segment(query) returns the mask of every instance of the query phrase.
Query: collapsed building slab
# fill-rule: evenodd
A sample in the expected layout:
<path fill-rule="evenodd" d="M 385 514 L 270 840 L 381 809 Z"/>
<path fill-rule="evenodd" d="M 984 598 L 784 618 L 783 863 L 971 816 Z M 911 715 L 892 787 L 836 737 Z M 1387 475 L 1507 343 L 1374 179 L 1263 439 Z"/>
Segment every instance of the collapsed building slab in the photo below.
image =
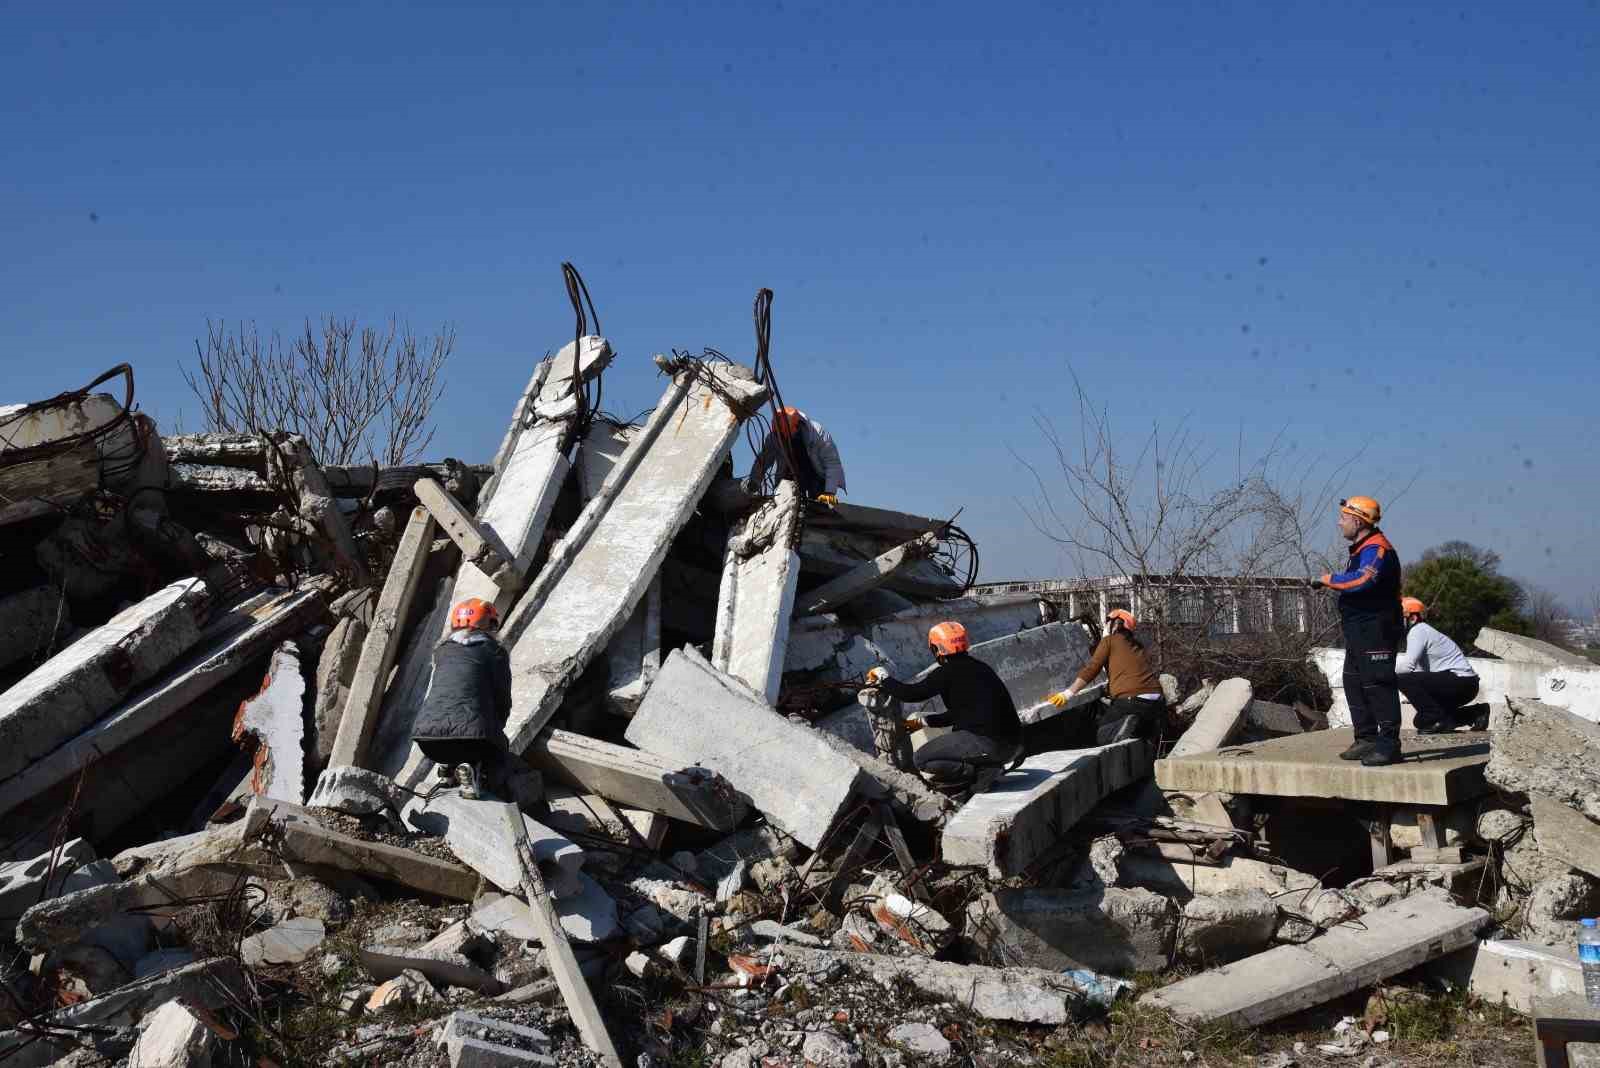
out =
<path fill-rule="evenodd" d="M 1149 745 L 1141 740 L 1130 740 L 1095 748 L 1041 754 L 1028 758 L 1020 767 L 1004 776 L 990 791 L 973 797 L 946 825 L 942 845 L 943 859 L 951 865 L 985 867 L 993 877 L 1006 877 L 1019 874 L 1059 843 L 1060 833 L 1074 824 L 1105 796 L 1149 774 L 1152 756 Z"/>
<path fill-rule="evenodd" d="M 832 611 L 881 586 L 889 584 L 903 571 L 930 557 L 938 548 L 938 538 L 930 532 L 896 546 L 807 592 L 799 609 L 799 614 L 808 615 Z"/>
<path fill-rule="evenodd" d="M 272 656 L 259 694 L 242 703 L 236 716 L 232 733 L 235 744 L 248 740 L 253 752 L 249 786 L 252 793 L 297 803 L 304 799 L 304 754 L 303 750 L 305 681 L 301 671 L 298 647 L 292 642 L 285 642 Z"/>
<path fill-rule="evenodd" d="M 772 710 L 761 696 L 742 683 L 718 671 L 689 648 L 673 651 L 625 734 L 630 742 L 684 764 L 701 764 L 725 777 L 778 827 L 814 849 L 850 799 L 866 791 L 881 791 L 858 766 L 806 727 L 792 723 Z"/>
<path fill-rule="evenodd" d="M 1573 666 L 1591 668 L 1595 664 L 1584 656 L 1532 637 L 1514 634 L 1483 626 L 1472 643 L 1479 649 L 1503 660 L 1535 664 L 1546 667 Z"/>
<path fill-rule="evenodd" d="M 1240 678 L 1225 679 L 1215 687 L 1190 726 L 1175 744 L 1169 754 L 1169 759 L 1216 750 L 1226 743 L 1239 729 L 1253 698 L 1253 688 L 1248 680 Z"/>
<path fill-rule="evenodd" d="M 800 538 L 799 551 L 804 571 L 831 578 L 847 576 L 898 548 L 904 548 L 906 543 L 884 543 L 875 538 L 840 529 L 813 529 L 808 527 Z M 921 551 L 926 544 L 920 535 L 909 543 L 918 548 L 898 554 L 893 567 L 881 574 L 877 585 L 914 598 L 933 599 L 951 598 L 961 594 L 962 584 L 933 560 L 931 551 Z"/>
<path fill-rule="evenodd" d="M 1305 945 L 1284 945 L 1145 994 L 1140 1003 L 1170 1011 L 1184 1021 L 1239 1027 L 1260 1025 L 1375 983 L 1476 942 L 1477 933 L 1492 921 L 1483 909 L 1461 907 L 1444 898 L 1420 894 L 1364 914 L 1359 925 L 1338 926 Z"/>
<path fill-rule="evenodd" d="M 1488 791 L 1483 772 L 1491 757 L 1486 736 L 1469 734 L 1428 736 L 1402 735 L 1402 764 L 1367 769 L 1355 761 L 1341 760 L 1338 754 L 1353 742 L 1353 732 L 1347 728 L 1312 732 L 1155 762 L 1155 779 L 1161 789 L 1295 797 L 1334 798 L 1400 804 L 1443 806 L 1474 798 Z"/>
<path fill-rule="evenodd" d="M 513 709 L 505 730 L 513 751 L 524 753 L 558 708 L 567 688 L 611 639 L 641 599 L 674 538 L 690 517 L 746 418 L 769 394 L 746 369 L 723 363 L 678 365 L 662 360 L 675 371 L 673 381 L 647 423 L 561 542 L 503 627 L 512 649 Z"/>
<path fill-rule="evenodd" d="M 802 507 L 795 483 L 786 479 L 780 482 L 773 498 L 735 526 L 729 538 L 721 577 L 711 663 L 718 669 L 747 683 L 772 705 L 778 699 L 800 571 L 800 560 L 795 549 Z"/>
<path fill-rule="evenodd" d="M 1538 794 L 1579 811 L 1591 819 L 1600 819 L 1600 773 L 1595 762 L 1600 755 L 1600 726 L 1565 710 L 1534 701 L 1508 701 L 1509 714 L 1499 730 L 1493 731 L 1493 746 L 1488 756 L 1486 772 L 1488 782 L 1507 792 Z"/>
<path fill-rule="evenodd" d="M 538 736 L 527 757 L 534 766 L 557 779 L 628 806 L 716 830 L 732 831 L 748 812 L 748 806 L 724 777 L 706 768 L 686 767 L 656 754 L 561 730 L 550 730 Z"/>
<path fill-rule="evenodd" d="M 121 612 L 68 647 L 0 695 L 0 777 L 14 776 L 95 722 L 141 684 L 149 680 L 199 640 L 211 599 L 205 583 L 191 578 L 171 584 Z"/>

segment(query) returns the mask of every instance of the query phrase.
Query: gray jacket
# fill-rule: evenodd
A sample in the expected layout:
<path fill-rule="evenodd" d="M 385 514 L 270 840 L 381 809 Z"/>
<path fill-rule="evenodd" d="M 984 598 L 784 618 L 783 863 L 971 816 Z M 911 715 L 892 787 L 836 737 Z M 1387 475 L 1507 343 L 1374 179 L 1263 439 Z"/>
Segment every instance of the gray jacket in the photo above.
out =
<path fill-rule="evenodd" d="M 846 488 L 845 473 L 837 446 L 829 433 L 820 423 L 801 413 L 803 422 L 798 438 L 802 443 L 810 462 L 822 481 L 822 493 L 836 494 Z M 767 433 L 746 481 L 750 484 L 759 485 L 768 469 L 780 460 L 779 435 L 774 431 Z"/>
<path fill-rule="evenodd" d="M 415 719 L 412 738 L 426 740 L 489 740 L 502 732 L 511 706 L 509 655 L 503 646 L 489 634 L 471 630 L 455 632 L 435 648 L 430 683 Z"/>

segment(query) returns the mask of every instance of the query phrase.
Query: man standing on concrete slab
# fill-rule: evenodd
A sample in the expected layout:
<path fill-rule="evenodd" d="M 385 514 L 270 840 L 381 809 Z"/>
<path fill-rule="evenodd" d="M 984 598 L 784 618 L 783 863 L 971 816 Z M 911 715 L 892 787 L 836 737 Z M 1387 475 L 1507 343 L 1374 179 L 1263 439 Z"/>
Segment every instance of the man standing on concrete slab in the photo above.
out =
<path fill-rule="evenodd" d="M 1382 515 L 1378 501 L 1369 497 L 1356 496 L 1341 501 L 1338 524 L 1341 536 L 1350 543 L 1347 569 L 1340 574 L 1325 574 L 1311 586 L 1336 590 L 1345 646 L 1344 685 L 1356 741 L 1339 756 L 1346 760 L 1360 760 L 1364 766 L 1386 766 L 1400 761 L 1400 698 L 1395 669 L 1396 650 L 1403 644 L 1404 628 L 1400 610 L 1401 562 L 1391 543 L 1377 527 Z"/>
<path fill-rule="evenodd" d="M 753 494 L 759 493 L 767 471 L 777 462 L 781 477 L 793 477 L 804 496 L 831 504 L 836 503 L 837 495 L 845 490 L 845 474 L 837 447 L 827 429 L 798 409 L 786 406 L 777 413 L 773 426 L 764 439 L 745 482 L 746 489 Z M 787 456 L 792 463 L 779 463 L 780 456 Z M 784 470 L 790 466 L 794 469 L 791 474 Z"/>
<path fill-rule="evenodd" d="M 938 664 L 921 680 L 910 683 L 894 680 L 882 666 L 869 670 L 866 684 L 902 701 L 925 701 L 939 696 L 947 711 L 927 715 L 923 720 L 905 720 L 906 730 L 914 731 L 926 726 L 953 726 L 952 732 L 927 741 L 913 756 L 914 764 L 938 788 L 956 790 L 970 787 L 973 794 L 985 791 L 1022 753 L 1023 727 L 1006 686 L 991 666 L 970 655 L 967 631 L 960 622 L 946 621 L 932 626 L 927 639 Z"/>
<path fill-rule="evenodd" d="M 1405 597 L 1400 601 L 1407 631 L 1405 645 L 1396 663 L 1397 685 L 1416 710 L 1415 725 L 1420 734 L 1450 733 L 1460 726 L 1472 725 L 1477 730 L 1487 729 L 1488 704 L 1468 705 L 1478 693 L 1480 678 L 1456 642 L 1424 621 L 1427 607 L 1419 598 Z M 1480 718 L 1484 726 L 1476 725 Z"/>
<path fill-rule="evenodd" d="M 424 755 L 435 762 L 443 783 L 459 783 L 463 797 L 477 799 L 482 783 L 495 792 L 505 789 L 512 769 L 503 731 L 512 704 L 509 654 L 491 632 L 498 628 L 499 616 L 493 605 L 479 598 L 470 598 L 452 607 L 450 618 L 451 633 L 434 649 L 432 678 L 413 727 L 413 740 Z"/>
<path fill-rule="evenodd" d="M 1105 670 L 1108 676 L 1107 694 L 1110 703 L 1100 707 L 1093 719 L 1094 745 L 1105 745 L 1136 737 L 1153 737 L 1157 732 L 1166 704 L 1159 677 L 1150 664 L 1142 643 L 1135 635 L 1137 618 L 1126 609 L 1112 609 L 1106 616 L 1106 633 L 1067 690 L 1050 695 L 1047 700 L 1058 708 L 1065 708 L 1069 700 Z"/>

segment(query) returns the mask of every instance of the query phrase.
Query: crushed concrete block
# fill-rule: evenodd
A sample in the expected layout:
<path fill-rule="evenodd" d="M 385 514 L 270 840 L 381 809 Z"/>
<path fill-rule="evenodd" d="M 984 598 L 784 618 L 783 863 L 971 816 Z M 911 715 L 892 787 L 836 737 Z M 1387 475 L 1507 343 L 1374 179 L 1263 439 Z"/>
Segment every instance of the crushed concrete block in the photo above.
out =
<path fill-rule="evenodd" d="M 1253 698 L 1246 710 L 1244 720 L 1245 725 L 1253 730 L 1271 735 L 1285 735 L 1302 733 L 1306 729 L 1295 706 Z"/>
<path fill-rule="evenodd" d="M 1173 747 L 1169 756 L 1179 757 L 1195 753 L 1214 751 L 1224 745 L 1239 728 L 1253 697 L 1253 688 L 1248 680 L 1240 678 L 1225 679 L 1217 685 L 1191 725 Z"/>
<path fill-rule="evenodd" d="M 1507 701 L 1509 716 L 1492 735 L 1491 753 L 1485 773 L 1489 782 L 1509 793 L 1539 794 L 1578 811 L 1591 819 L 1600 819 L 1600 726 L 1562 709 L 1550 707 L 1539 701 Z"/>
<path fill-rule="evenodd" d="M 644 428 L 607 478 L 606 484 L 555 548 L 534 583 L 507 618 L 503 630 L 512 651 L 513 707 L 505 731 L 513 752 L 525 753 L 559 706 L 565 692 L 633 611 L 729 450 L 747 413 L 769 394 L 746 369 L 722 363 L 709 365 L 720 383 L 714 390 L 695 370 L 680 370 Z"/>
<path fill-rule="evenodd" d="M 802 1055 L 806 1064 L 814 1065 L 818 1068 L 864 1068 L 865 1061 L 854 1042 L 832 1031 L 808 1031 L 805 1036 L 802 1047 Z"/>
<path fill-rule="evenodd" d="M 1591 669 L 1595 665 L 1588 658 L 1555 645 L 1531 637 L 1513 634 L 1488 627 L 1482 627 L 1472 643 L 1479 649 L 1503 660 L 1534 664 L 1545 667 L 1577 666 Z"/>
<path fill-rule="evenodd" d="M 138 686 L 152 678 L 199 639 L 211 598 L 204 581 L 187 579 L 169 585 L 120 613 L 77 641 L 0 694 L 0 778 L 15 775 L 99 719 Z"/>
<path fill-rule="evenodd" d="M 60 854 L 46 853 L 26 861 L 0 863 L 0 921 L 10 923 L 39 901 L 56 895 L 71 872 L 97 859 L 93 847 L 82 838 L 74 838 L 63 844 Z M 53 884 L 47 889 L 46 880 L 52 870 L 52 858 L 55 862 Z"/>
<path fill-rule="evenodd" d="M 552 778 L 581 788 L 608 800 L 716 830 L 730 831 L 742 821 L 749 806 L 724 778 L 708 769 L 670 763 L 659 755 L 553 728 L 538 737 L 527 758 Z"/>
<path fill-rule="evenodd" d="M 690 648 L 674 650 L 625 734 L 629 742 L 683 763 L 701 764 L 724 776 L 778 827 L 814 849 L 850 799 L 867 789 L 870 781 L 860 768 L 805 727 L 796 725 L 774 712 L 761 696 L 742 683 L 717 671 Z"/>
<path fill-rule="evenodd" d="M 966 935 L 1000 963 L 1059 971 L 1080 968 L 1120 976 L 1163 970 L 1171 963 L 1179 911 L 1171 901 L 1147 890 L 1109 887 L 1086 891 L 1046 889 L 1001 890 L 982 895 L 968 907 Z"/>
<path fill-rule="evenodd" d="M 313 755 L 315 768 L 326 768 L 329 764 L 339 724 L 368 631 L 367 622 L 358 616 L 346 616 L 338 620 L 324 643 L 318 662 L 315 680 L 316 690 L 313 712 Z"/>
<path fill-rule="evenodd" d="M 248 741 L 254 752 L 249 786 L 252 793 L 280 799 L 298 804 L 304 800 L 304 759 L 303 750 L 305 681 L 301 672 L 298 646 L 290 640 L 279 647 L 271 658 L 259 693 L 241 704 L 234 721 L 232 736 L 235 744 Z"/>
<path fill-rule="evenodd" d="M 553 1065 L 558 1063 L 549 1055 L 552 1041 L 545 1033 L 536 1029 L 459 1010 L 447 1019 L 436 1040 L 437 1044 L 445 1047 L 452 1068 L 508 1068 L 524 1064 Z"/>
<path fill-rule="evenodd" d="M 997 878 L 1019 874 L 1058 843 L 1060 833 L 1074 824 L 1108 794 L 1149 774 L 1152 753 L 1145 741 L 1129 740 L 1102 747 L 1042 754 L 1027 758 L 1019 768 L 1005 776 L 989 791 L 971 798 L 946 824 L 942 844 L 943 859 L 949 864 L 983 866 Z"/>
<path fill-rule="evenodd" d="M 464 799 L 453 791 L 442 791 L 427 799 L 413 797 L 402 811 L 402 823 L 422 833 L 443 837 L 454 854 L 504 892 L 520 893 L 522 876 L 513 841 L 507 836 L 502 810 L 512 809 L 522 821 L 542 874 L 557 898 L 580 892 L 575 879 L 584 866 L 584 851 L 574 843 L 506 803 Z"/>
<path fill-rule="evenodd" d="M 889 1043 L 914 1055 L 919 1063 L 939 1065 L 947 1063 L 954 1056 L 951 1042 L 932 1024 L 920 1022 L 909 1022 L 900 1024 L 890 1029 L 886 1036 Z"/>
<path fill-rule="evenodd" d="M 241 944 L 240 955 L 246 965 L 252 967 L 267 965 L 294 964 L 302 961 L 321 946 L 326 937 L 326 926 L 321 919 L 310 917 L 295 917 L 283 921 L 264 932 L 246 937 Z"/>
<path fill-rule="evenodd" d="M 469 989 L 491 996 L 503 992 L 505 987 L 493 974 L 476 964 L 463 954 L 442 949 L 414 948 L 376 944 L 363 947 L 358 953 L 358 959 L 372 977 L 381 982 L 397 977 L 407 970 L 413 970 L 433 981 L 444 985 Z"/>
<path fill-rule="evenodd" d="M 718 669 L 745 682 L 770 704 L 777 703 L 800 573 L 800 561 L 796 548 L 801 512 L 800 497 L 792 480 L 780 481 L 774 496 L 732 529 L 726 546 L 720 584 L 711 662 Z"/>
<path fill-rule="evenodd" d="M 171 1001 L 154 1010 L 141 1021 L 139 1035 L 129 1056 L 128 1068 L 210 1068 L 218 1041 L 214 1033 L 180 1002 Z"/>
<path fill-rule="evenodd" d="M 313 808 L 324 808 L 355 816 L 367 816 L 389 811 L 398 814 L 403 803 L 400 792 L 389 778 L 377 772 L 355 767 L 341 765 L 328 768 L 321 773 L 307 805 Z"/>
<path fill-rule="evenodd" d="M 1200 964 L 1225 963 L 1253 955 L 1269 946 L 1277 927 L 1279 911 L 1272 898 L 1261 890 L 1247 890 L 1222 894 L 1191 897 L 1182 905 L 1176 946 L 1178 957 Z"/>
<path fill-rule="evenodd" d="M 1141 996 L 1141 1003 L 1171 1012 L 1182 1020 L 1238 1027 L 1254 1027 L 1368 986 L 1475 942 L 1477 933 L 1492 921 L 1487 911 L 1458 906 L 1442 897 L 1419 895 L 1364 915 L 1361 925 L 1337 927 L 1304 946 L 1279 946 L 1233 964 L 1224 965 Z"/>

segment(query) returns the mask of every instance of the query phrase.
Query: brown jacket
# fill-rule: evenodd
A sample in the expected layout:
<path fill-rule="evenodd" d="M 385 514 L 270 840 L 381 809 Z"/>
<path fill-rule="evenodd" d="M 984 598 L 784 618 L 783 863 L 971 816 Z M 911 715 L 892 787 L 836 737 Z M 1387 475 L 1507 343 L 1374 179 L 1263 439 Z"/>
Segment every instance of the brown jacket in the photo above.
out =
<path fill-rule="evenodd" d="M 1103 670 L 1107 670 L 1109 677 L 1108 691 L 1111 698 L 1133 697 L 1142 694 L 1162 694 L 1160 679 L 1152 669 L 1143 650 L 1124 637 L 1115 634 L 1101 638 L 1090 659 L 1077 676 L 1086 686 Z"/>

